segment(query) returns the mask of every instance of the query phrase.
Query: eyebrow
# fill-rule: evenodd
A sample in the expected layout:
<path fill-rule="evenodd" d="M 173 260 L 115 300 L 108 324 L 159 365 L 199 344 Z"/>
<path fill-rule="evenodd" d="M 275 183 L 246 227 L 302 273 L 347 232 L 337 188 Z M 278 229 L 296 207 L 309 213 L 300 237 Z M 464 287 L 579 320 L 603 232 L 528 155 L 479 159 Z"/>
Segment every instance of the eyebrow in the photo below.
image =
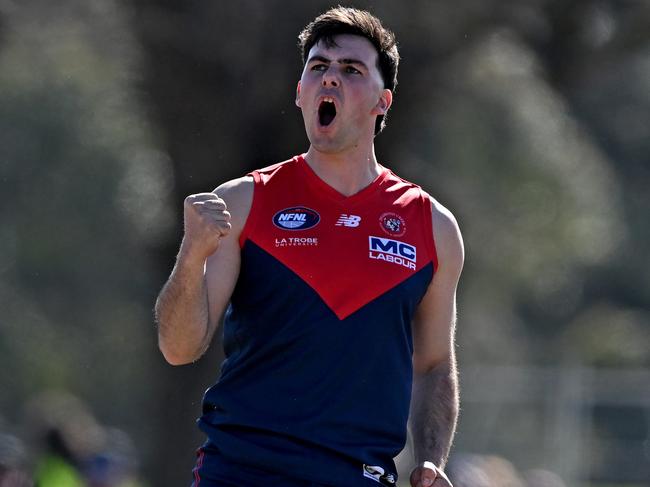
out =
<path fill-rule="evenodd" d="M 336 60 L 339 64 L 353 65 L 358 65 L 366 69 L 368 69 L 367 65 L 363 61 L 355 59 L 349 58 L 343 58 Z M 314 62 L 322 62 L 330 64 L 333 61 L 321 55 L 314 55 L 308 59 L 307 64 Z"/>

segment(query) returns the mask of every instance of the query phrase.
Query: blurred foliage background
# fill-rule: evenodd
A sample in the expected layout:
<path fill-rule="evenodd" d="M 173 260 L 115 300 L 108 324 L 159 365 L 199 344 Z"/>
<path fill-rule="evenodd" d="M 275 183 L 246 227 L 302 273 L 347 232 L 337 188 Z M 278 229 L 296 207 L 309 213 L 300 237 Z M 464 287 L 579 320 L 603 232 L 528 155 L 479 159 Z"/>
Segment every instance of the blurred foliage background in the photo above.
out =
<path fill-rule="evenodd" d="M 650 5 L 647 0 L 478 0 L 393 2 L 380 0 L 347 4 L 371 10 L 396 32 L 402 56 L 399 82 L 387 129 L 376 139 L 379 161 L 425 188 L 456 214 L 464 234 L 468 259 L 460 288 L 458 341 L 463 407 L 450 469 L 457 486 L 648 486 L 650 482 L 650 229 Z M 53 398 L 54 391 L 74 395 L 104 433 L 93 448 L 119 450 L 142 483 L 153 486 L 189 485 L 194 455 L 203 438 L 194 425 L 203 391 L 216 379 L 221 358 L 219 339 L 198 363 L 178 368 L 167 366 L 157 350 L 152 311 L 154 299 L 172 267 L 182 228 L 182 199 L 189 193 L 214 189 L 220 182 L 308 149 L 301 118 L 292 100 L 301 68 L 295 36 L 307 22 L 333 4 L 320 1 L 243 0 L 239 2 L 125 0 L 0 0 L 0 460 L 31 472 L 43 450 L 44 413 L 72 403 Z M 408 448 L 400 465 L 407 470 Z"/>

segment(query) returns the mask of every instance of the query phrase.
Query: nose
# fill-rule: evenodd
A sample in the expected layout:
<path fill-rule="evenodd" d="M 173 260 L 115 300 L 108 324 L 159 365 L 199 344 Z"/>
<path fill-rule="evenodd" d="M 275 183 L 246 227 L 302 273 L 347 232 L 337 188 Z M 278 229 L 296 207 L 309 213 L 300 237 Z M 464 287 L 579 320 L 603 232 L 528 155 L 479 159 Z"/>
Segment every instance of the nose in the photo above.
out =
<path fill-rule="evenodd" d="M 333 69 L 329 67 L 323 74 L 322 83 L 324 87 L 339 87 L 339 81 Z"/>

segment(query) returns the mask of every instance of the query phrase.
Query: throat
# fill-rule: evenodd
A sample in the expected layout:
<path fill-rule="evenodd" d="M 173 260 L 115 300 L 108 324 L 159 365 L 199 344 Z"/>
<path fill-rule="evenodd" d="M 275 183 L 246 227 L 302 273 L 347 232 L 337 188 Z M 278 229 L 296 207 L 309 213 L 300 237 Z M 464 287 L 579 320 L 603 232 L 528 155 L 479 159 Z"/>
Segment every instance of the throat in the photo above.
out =
<path fill-rule="evenodd" d="M 363 158 L 355 158 L 352 160 L 345 158 L 340 159 L 330 156 L 325 158 L 312 148 L 310 150 L 305 156 L 305 161 L 306 165 L 317 178 L 343 196 L 348 197 L 353 195 L 364 189 L 375 181 L 382 173 L 384 169 L 372 157 L 363 162 Z"/>

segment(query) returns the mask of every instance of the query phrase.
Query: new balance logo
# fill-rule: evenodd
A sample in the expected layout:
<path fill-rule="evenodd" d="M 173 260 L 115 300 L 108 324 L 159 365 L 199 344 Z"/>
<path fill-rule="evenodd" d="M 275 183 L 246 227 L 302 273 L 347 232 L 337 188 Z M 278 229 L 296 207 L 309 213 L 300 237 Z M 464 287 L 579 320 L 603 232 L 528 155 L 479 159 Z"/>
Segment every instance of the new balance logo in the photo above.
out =
<path fill-rule="evenodd" d="M 358 227 L 360 223 L 362 217 L 355 215 L 341 214 L 339 218 L 336 223 L 336 226 L 354 227 Z"/>

